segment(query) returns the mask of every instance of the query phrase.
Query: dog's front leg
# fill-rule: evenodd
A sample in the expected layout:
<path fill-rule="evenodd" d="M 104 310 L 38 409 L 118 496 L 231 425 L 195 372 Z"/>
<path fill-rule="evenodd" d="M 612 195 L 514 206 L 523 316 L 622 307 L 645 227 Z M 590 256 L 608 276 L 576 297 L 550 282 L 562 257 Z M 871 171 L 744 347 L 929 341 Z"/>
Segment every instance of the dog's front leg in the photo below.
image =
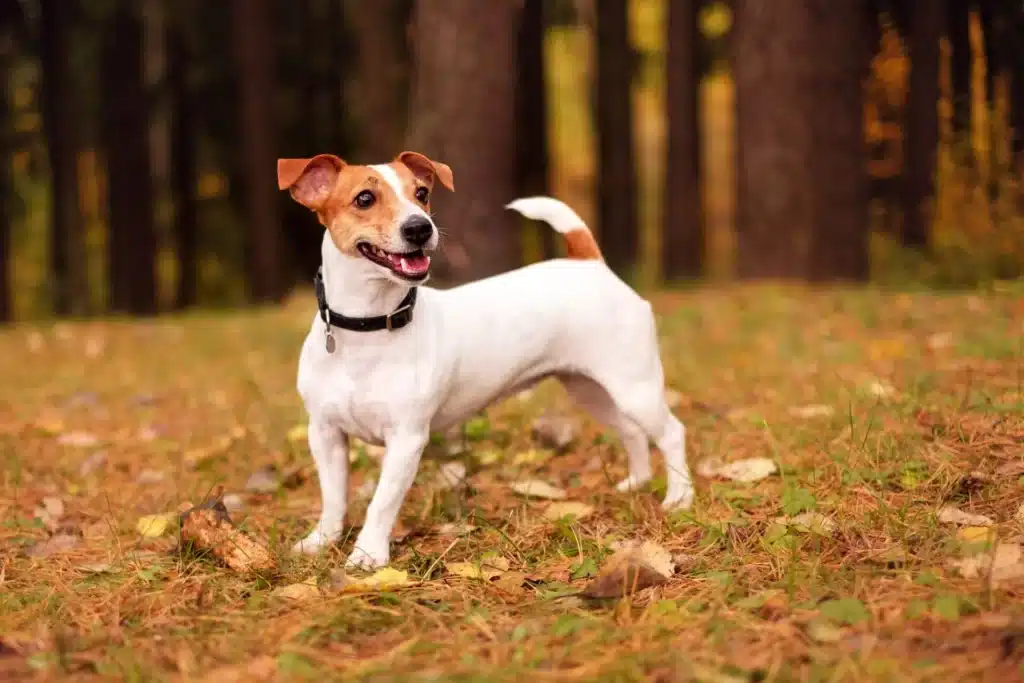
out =
<path fill-rule="evenodd" d="M 367 511 L 364 524 L 347 563 L 349 567 L 372 568 L 386 566 L 389 561 L 389 538 L 400 508 L 415 478 L 422 453 L 429 440 L 429 430 L 400 431 L 388 439 L 379 482 Z"/>
<path fill-rule="evenodd" d="M 347 435 L 334 427 L 323 419 L 311 418 L 308 430 L 308 438 L 310 450 L 315 462 L 321 491 L 322 511 L 318 524 L 308 536 L 294 546 L 294 551 L 315 554 L 322 548 L 335 542 L 341 537 L 346 509 L 347 499 L 348 453 Z"/>

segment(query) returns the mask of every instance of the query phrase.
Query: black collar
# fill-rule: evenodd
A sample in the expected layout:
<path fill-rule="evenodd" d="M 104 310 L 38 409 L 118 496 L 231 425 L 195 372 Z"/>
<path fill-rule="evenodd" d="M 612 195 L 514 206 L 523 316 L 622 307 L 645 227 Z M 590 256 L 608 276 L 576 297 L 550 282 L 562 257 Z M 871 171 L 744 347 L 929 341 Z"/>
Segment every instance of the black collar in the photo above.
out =
<path fill-rule="evenodd" d="M 362 318 L 348 317 L 335 312 L 330 309 L 327 302 L 321 267 L 317 272 L 314 280 L 316 295 L 320 317 L 329 327 L 336 327 L 351 331 L 366 332 L 384 330 L 392 331 L 402 328 L 411 322 L 417 294 L 417 287 L 412 287 L 393 313 L 387 315 Z"/>

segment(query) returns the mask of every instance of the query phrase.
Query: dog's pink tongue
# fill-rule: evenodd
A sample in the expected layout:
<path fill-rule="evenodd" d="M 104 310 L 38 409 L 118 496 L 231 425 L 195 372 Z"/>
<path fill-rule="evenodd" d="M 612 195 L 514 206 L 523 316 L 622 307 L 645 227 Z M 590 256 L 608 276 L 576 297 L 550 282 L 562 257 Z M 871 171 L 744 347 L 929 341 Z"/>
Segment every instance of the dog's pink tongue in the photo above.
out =
<path fill-rule="evenodd" d="M 430 257 L 422 254 L 412 256 L 391 254 L 390 259 L 394 268 L 405 275 L 414 277 L 422 275 L 429 270 L 430 262 Z"/>

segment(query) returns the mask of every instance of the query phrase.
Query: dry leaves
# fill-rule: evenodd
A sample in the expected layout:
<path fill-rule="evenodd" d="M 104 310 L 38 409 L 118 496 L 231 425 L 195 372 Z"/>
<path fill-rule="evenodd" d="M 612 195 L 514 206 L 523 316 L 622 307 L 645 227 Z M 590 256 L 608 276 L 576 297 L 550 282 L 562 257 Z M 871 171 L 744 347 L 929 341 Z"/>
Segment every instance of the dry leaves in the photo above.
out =
<path fill-rule="evenodd" d="M 784 517 L 777 520 L 778 523 L 822 536 L 831 536 L 838 526 L 832 519 L 818 512 L 808 511 L 792 517 Z"/>
<path fill-rule="evenodd" d="M 137 520 L 136 529 L 139 534 L 145 538 L 157 538 L 162 536 L 172 528 L 172 524 L 177 521 L 177 515 L 170 513 L 162 513 L 164 514 L 149 515 L 141 517 Z"/>
<path fill-rule="evenodd" d="M 60 498 L 49 496 L 43 498 L 40 505 L 35 508 L 34 512 L 34 516 L 41 521 L 45 528 L 52 533 L 58 529 L 60 520 L 63 516 L 65 511 L 64 503 Z"/>
<path fill-rule="evenodd" d="M 994 524 L 994 520 L 984 515 L 965 512 L 951 505 L 946 505 L 941 508 L 936 516 L 939 522 L 967 526 L 990 526 Z"/>
<path fill-rule="evenodd" d="M 390 567 L 384 567 L 368 577 L 360 578 L 354 578 L 343 574 L 334 584 L 339 588 L 344 592 L 363 592 L 381 590 L 418 585 L 419 581 L 410 581 L 407 572 L 403 570 L 397 570 Z"/>
<path fill-rule="evenodd" d="M 435 482 L 435 488 L 439 490 L 448 490 L 453 489 L 461 485 L 465 480 L 467 476 L 467 469 L 464 463 L 457 461 L 452 461 L 441 464 Z"/>
<path fill-rule="evenodd" d="M 263 543 L 257 540 L 245 532 L 234 527 L 222 502 L 218 500 L 188 510 L 181 516 L 181 540 L 190 544 L 193 549 L 202 552 L 209 552 L 235 571 L 242 573 L 255 572 L 274 572 L 277 568 L 276 560 Z"/>
<path fill-rule="evenodd" d="M 595 509 L 591 506 L 582 502 L 570 501 L 552 503 L 543 511 L 543 517 L 550 521 L 557 521 L 565 517 L 572 517 L 577 519 L 581 519 L 591 514 Z"/>
<path fill-rule="evenodd" d="M 25 553 L 28 557 L 39 558 L 47 557 L 70 550 L 77 546 L 80 541 L 80 537 L 71 533 L 61 532 L 33 545 L 26 549 Z"/>
<path fill-rule="evenodd" d="M 950 565 L 957 570 L 964 577 L 970 579 L 981 577 L 986 577 L 994 583 L 1016 579 L 1024 577 L 1024 555 L 1020 545 L 1013 543 L 1000 543 L 995 546 L 991 553 L 983 552 L 950 561 Z"/>
<path fill-rule="evenodd" d="M 821 404 L 813 404 L 797 407 L 790 407 L 789 414 L 794 417 L 802 419 L 808 419 L 832 417 L 835 411 L 832 406 Z"/>
<path fill-rule="evenodd" d="M 295 602 L 301 602 L 320 597 L 321 593 L 314 576 L 301 582 L 276 588 L 271 593 L 270 595 Z"/>
<path fill-rule="evenodd" d="M 545 448 L 561 451 L 572 445 L 580 431 L 580 421 L 571 417 L 554 414 L 545 414 L 534 421 L 531 428 L 532 438 Z"/>
<path fill-rule="evenodd" d="M 706 478 L 722 478 L 740 482 L 750 483 L 759 481 L 770 476 L 779 470 L 776 464 L 772 459 L 761 457 L 756 457 L 725 463 L 716 458 L 706 459 L 699 464 L 697 470 L 699 475 Z"/>
<path fill-rule="evenodd" d="M 592 598 L 613 598 L 626 596 L 647 588 L 666 583 L 674 572 L 674 564 L 669 552 L 658 544 L 651 541 L 638 542 L 632 541 L 617 544 L 617 551 L 605 563 L 596 577 L 589 582 L 582 592 L 584 596 Z"/>
<path fill-rule="evenodd" d="M 482 579 L 488 581 L 499 577 L 510 569 L 509 561 L 501 556 L 484 556 L 479 563 L 469 562 L 449 562 L 445 563 L 446 570 L 450 573 L 459 577 Z"/>
<path fill-rule="evenodd" d="M 516 482 L 511 485 L 512 490 L 518 494 L 527 497 L 554 500 L 564 500 L 567 496 L 566 491 L 539 480 L 525 480 Z"/>

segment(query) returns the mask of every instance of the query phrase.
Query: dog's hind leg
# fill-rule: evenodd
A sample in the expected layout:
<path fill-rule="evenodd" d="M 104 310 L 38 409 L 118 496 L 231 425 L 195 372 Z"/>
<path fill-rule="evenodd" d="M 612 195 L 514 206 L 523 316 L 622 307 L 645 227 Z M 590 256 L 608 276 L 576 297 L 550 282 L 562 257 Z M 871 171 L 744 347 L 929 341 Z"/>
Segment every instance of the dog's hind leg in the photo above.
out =
<path fill-rule="evenodd" d="M 347 436 L 321 419 L 311 419 L 308 431 L 309 446 L 315 462 L 321 491 L 322 510 L 318 524 L 308 536 L 294 546 L 293 551 L 314 554 L 322 548 L 339 540 L 342 532 L 347 502 L 348 450 Z"/>
<path fill-rule="evenodd" d="M 628 463 L 628 476 L 616 485 L 617 491 L 624 492 L 637 490 L 651 479 L 650 449 L 647 436 L 643 429 L 621 411 L 611 396 L 600 383 L 581 375 L 566 375 L 559 377 L 563 385 L 578 405 L 592 415 L 596 420 L 617 432 L 627 455 Z"/>

